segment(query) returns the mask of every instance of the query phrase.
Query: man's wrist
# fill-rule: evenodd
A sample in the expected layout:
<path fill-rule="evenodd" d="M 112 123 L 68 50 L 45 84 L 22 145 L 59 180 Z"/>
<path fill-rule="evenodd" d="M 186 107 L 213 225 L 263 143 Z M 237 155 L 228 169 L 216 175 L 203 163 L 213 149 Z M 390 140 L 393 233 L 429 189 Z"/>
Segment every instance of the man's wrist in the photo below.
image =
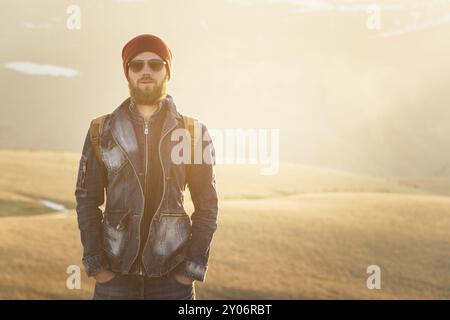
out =
<path fill-rule="evenodd" d="M 83 264 L 88 277 L 91 277 L 100 272 L 101 270 L 109 268 L 109 264 L 108 261 L 103 253 L 100 253 L 100 254 L 92 256 L 87 256 L 83 258 Z"/>
<path fill-rule="evenodd" d="M 196 263 L 192 261 L 185 259 L 184 261 L 181 269 L 184 276 L 191 278 L 198 281 L 204 282 L 205 280 L 206 275 L 208 267 L 206 264 L 206 266 L 201 264 Z"/>

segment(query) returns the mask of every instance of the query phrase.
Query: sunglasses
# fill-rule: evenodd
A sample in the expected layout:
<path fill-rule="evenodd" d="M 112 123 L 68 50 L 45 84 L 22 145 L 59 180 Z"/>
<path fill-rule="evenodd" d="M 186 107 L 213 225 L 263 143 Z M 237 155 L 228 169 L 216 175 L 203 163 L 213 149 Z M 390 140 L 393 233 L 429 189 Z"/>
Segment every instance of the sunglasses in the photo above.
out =
<path fill-rule="evenodd" d="M 128 63 L 128 66 L 131 71 L 136 73 L 141 71 L 144 67 L 146 62 L 152 71 L 157 72 L 161 71 L 163 67 L 167 64 L 166 61 L 161 60 L 157 59 L 151 59 L 149 60 L 133 60 Z"/>

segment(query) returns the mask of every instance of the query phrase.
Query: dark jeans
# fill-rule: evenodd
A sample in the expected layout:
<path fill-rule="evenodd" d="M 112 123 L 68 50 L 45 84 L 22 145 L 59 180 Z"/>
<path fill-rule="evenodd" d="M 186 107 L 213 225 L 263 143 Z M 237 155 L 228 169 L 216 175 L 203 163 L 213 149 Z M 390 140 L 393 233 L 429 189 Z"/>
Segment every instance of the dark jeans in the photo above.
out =
<path fill-rule="evenodd" d="M 93 298 L 95 300 L 143 300 L 195 300 L 195 284 L 186 285 L 179 282 L 175 277 L 176 269 L 161 277 L 148 277 L 140 275 L 124 275 L 118 274 L 112 279 L 104 283 L 96 283 Z"/>

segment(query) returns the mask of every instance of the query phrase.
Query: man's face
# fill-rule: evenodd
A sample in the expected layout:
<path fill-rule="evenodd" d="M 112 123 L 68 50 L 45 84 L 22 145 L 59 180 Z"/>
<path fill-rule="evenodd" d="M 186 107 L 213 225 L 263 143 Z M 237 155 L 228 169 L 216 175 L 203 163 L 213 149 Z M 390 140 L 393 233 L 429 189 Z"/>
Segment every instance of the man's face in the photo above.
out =
<path fill-rule="evenodd" d="M 129 68 L 128 73 L 130 93 L 137 104 L 151 105 L 154 104 L 156 99 L 160 97 L 162 92 L 166 90 L 167 70 L 165 67 L 158 71 L 151 69 L 147 62 L 143 67 L 140 71 L 135 71 Z M 155 59 L 163 61 L 160 56 L 152 52 L 142 52 L 130 61 L 139 60 L 143 60 L 145 61 Z"/>

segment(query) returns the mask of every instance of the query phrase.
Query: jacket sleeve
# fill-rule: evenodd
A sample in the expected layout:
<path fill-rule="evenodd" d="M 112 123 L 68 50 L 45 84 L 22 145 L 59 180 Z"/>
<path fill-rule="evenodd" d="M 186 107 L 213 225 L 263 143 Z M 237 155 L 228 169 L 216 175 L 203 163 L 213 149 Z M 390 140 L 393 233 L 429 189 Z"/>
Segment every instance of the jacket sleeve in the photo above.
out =
<path fill-rule="evenodd" d="M 103 214 L 99 207 L 104 203 L 104 191 L 106 180 L 104 169 L 97 159 L 90 140 L 89 130 L 86 136 L 78 170 L 75 195 L 76 199 L 76 208 L 78 224 L 80 232 L 83 249 L 83 255 L 82 259 L 85 270 L 88 276 L 92 276 L 102 269 L 109 267 L 107 259 L 103 250 L 103 243 L 102 222 Z"/>
<path fill-rule="evenodd" d="M 184 274 L 199 281 L 205 281 L 212 238 L 217 228 L 218 198 L 216 190 L 215 169 L 215 154 L 214 147 L 206 127 L 201 123 L 201 131 L 207 139 L 199 139 L 203 152 L 202 164 L 191 164 L 187 181 L 194 207 L 194 211 L 192 215 L 192 220 L 191 237 L 188 244 L 187 255 L 184 262 L 183 270 Z"/>

